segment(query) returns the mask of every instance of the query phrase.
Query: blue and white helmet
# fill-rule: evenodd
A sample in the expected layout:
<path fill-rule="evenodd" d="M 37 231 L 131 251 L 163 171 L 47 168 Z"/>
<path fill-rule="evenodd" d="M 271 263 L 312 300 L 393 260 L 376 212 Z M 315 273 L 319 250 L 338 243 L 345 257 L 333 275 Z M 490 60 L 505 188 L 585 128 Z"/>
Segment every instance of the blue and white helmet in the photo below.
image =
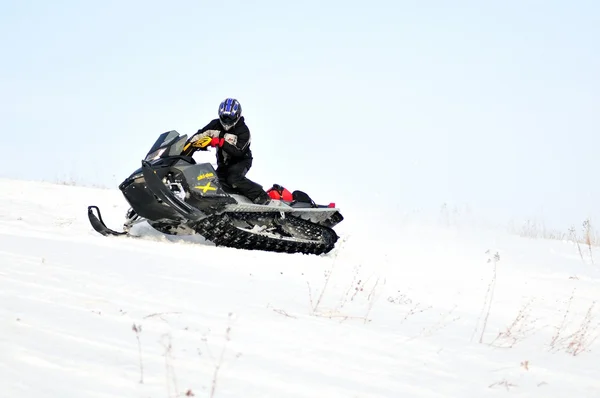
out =
<path fill-rule="evenodd" d="M 220 121 L 223 127 L 227 130 L 233 127 L 239 120 L 241 116 L 242 110 L 241 106 L 238 100 L 232 98 L 228 98 L 221 102 L 219 108 L 218 113 Z"/>

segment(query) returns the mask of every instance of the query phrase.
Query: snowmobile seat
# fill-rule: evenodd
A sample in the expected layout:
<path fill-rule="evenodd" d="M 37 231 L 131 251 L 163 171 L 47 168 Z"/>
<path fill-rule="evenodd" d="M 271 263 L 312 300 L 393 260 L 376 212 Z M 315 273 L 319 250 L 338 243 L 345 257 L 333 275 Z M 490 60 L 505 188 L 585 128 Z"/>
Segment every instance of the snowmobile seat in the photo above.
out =
<path fill-rule="evenodd" d="M 292 192 L 292 196 L 293 200 L 291 204 L 292 207 L 313 208 L 316 208 L 317 206 L 315 202 L 311 199 L 309 195 L 302 191 L 296 190 Z"/>

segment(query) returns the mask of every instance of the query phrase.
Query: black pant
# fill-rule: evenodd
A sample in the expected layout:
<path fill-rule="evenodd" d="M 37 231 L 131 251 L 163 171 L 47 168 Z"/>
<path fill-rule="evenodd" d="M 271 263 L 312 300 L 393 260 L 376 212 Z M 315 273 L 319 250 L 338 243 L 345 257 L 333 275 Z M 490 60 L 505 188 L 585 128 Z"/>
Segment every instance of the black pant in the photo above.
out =
<path fill-rule="evenodd" d="M 229 187 L 252 200 L 253 201 L 258 197 L 265 196 L 266 192 L 263 190 L 262 186 L 252 181 L 245 176 L 252 164 L 251 159 L 245 159 L 235 163 L 226 165 L 224 164 L 219 165 L 216 171 L 218 177 L 226 192 Z"/>

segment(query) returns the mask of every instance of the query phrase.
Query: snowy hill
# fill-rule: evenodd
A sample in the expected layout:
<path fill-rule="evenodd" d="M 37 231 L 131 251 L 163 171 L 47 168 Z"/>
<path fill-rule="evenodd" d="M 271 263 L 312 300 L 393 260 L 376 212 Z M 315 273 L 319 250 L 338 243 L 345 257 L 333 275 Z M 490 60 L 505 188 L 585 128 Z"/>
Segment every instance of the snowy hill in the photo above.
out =
<path fill-rule="evenodd" d="M 118 228 L 128 206 L 118 191 L 0 179 L 0 397 L 37 397 L 292 397 L 363 398 L 516 396 L 521 397 L 600 397 L 600 253 L 565 242 L 527 239 L 475 228 L 439 226 L 407 222 L 398 227 L 357 223 L 338 198 L 345 219 L 336 230 L 342 236 L 335 249 L 326 256 L 291 255 L 220 248 L 200 239 L 168 237 L 147 230 L 146 238 L 103 237 L 92 230 L 86 218 L 87 205 L 100 205 L 107 224 Z"/>

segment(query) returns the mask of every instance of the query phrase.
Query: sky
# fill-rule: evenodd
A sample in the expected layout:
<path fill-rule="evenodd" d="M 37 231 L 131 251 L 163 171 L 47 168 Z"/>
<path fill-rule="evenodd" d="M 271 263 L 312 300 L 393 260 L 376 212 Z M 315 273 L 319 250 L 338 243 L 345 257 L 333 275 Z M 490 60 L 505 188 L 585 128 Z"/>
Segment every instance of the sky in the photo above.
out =
<path fill-rule="evenodd" d="M 600 4 L 592 1 L 359 1 L 248 2 L 164 1 L 43 2 L 45 1 L 0 1 L 0 128 L 4 158 L 1 177 L 70 182 L 114 188 L 136 167 L 160 133 L 171 130 L 190 135 L 216 117 L 218 105 L 226 96 L 238 98 L 251 133 L 254 164 L 247 176 L 268 188 L 274 183 L 306 191 L 317 201 L 360 209 L 374 206 L 399 214 L 422 208 L 436 209 L 443 205 L 467 207 L 501 220 L 535 217 L 558 227 L 581 223 L 586 216 L 600 220 L 597 147 L 600 122 Z M 214 161 L 214 152 L 195 156 L 198 161 Z"/>

